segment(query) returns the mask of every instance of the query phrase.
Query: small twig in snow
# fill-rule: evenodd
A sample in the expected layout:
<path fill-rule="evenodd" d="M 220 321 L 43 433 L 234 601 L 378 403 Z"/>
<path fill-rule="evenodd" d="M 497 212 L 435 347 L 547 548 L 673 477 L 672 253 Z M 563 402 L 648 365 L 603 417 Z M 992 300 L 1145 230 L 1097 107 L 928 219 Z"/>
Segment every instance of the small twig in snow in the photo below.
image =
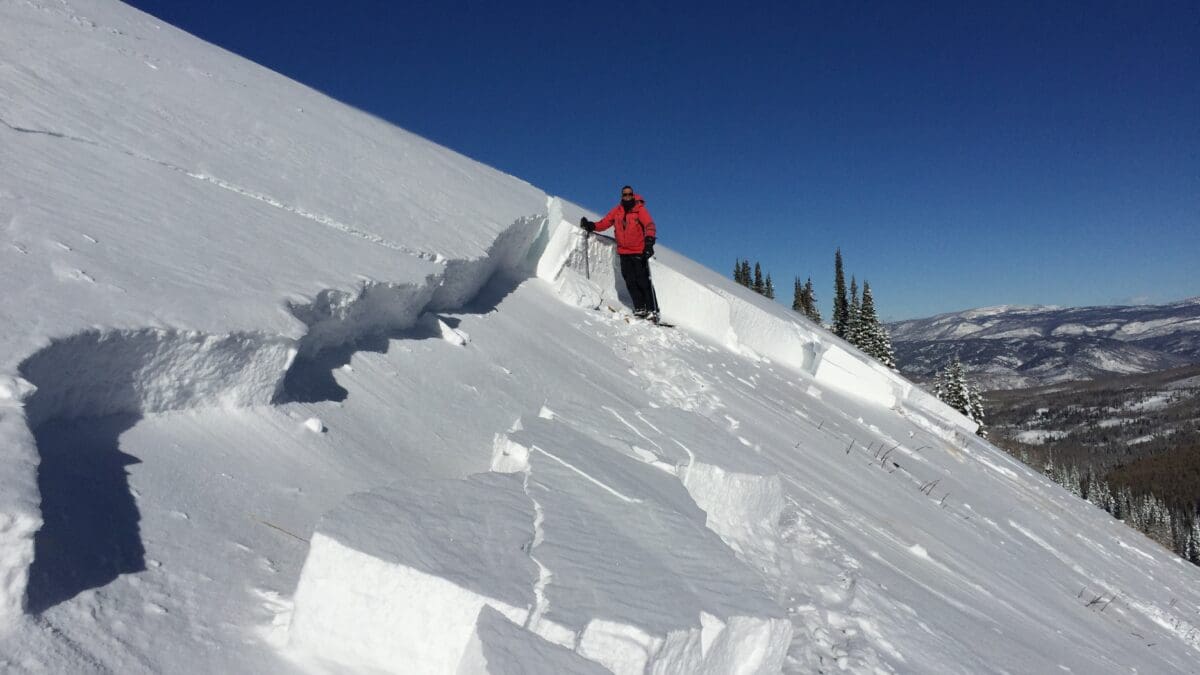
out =
<path fill-rule="evenodd" d="M 309 540 L 294 533 L 286 529 L 260 518 L 254 517 L 258 522 L 264 525 L 276 530 L 305 543 L 310 543 Z"/>

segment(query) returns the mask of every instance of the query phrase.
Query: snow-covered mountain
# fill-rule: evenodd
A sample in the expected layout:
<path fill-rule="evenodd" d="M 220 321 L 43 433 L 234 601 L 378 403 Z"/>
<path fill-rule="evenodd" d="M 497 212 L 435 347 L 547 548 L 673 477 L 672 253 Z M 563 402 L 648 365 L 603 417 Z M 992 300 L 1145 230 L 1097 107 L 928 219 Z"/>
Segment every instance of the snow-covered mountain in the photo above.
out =
<path fill-rule="evenodd" d="M 674 330 L 627 320 L 609 239 L 584 240 L 573 224 L 586 210 L 348 107 L 109 0 L 0 2 L 0 608 L 0 670 L 23 672 L 749 673 L 754 672 L 1196 672 L 1200 657 L 1200 572 L 974 436 L 973 424 L 831 335 L 775 304 L 664 248 L 652 264 L 659 297 Z M 660 212 L 662 242 L 671 242 L 671 217 Z"/>
<path fill-rule="evenodd" d="M 889 324 L 901 370 L 910 377 L 929 378 L 957 355 L 983 389 L 1011 389 L 1115 375 L 1153 372 L 1200 362 L 1200 297 L 1163 305 L 1088 307 L 1074 308 L 1005 306 L 970 310 Z"/>

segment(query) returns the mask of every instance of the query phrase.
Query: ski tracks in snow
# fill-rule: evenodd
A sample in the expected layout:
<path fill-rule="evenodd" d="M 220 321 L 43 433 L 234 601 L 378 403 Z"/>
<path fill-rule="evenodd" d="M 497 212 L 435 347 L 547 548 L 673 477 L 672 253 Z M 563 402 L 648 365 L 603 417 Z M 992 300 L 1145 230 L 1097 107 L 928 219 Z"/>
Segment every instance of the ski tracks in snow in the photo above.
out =
<path fill-rule="evenodd" d="M 778 579 L 786 583 L 781 590 L 796 632 L 788 656 L 788 667 L 791 672 L 827 672 L 831 670 L 882 673 L 896 672 L 880 656 L 875 646 L 889 650 L 891 658 L 903 662 L 903 657 L 884 640 L 871 617 L 884 616 L 860 592 L 860 563 L 837 546 L 832 537 L 811 525 L 813 514 L 792 497 L 786 497 L 787 506 L 780 521 L 781 554 L 779 562 L 782 569 Z M 910 608 L 899 608 L 911 614 L 915 614 Z"/>

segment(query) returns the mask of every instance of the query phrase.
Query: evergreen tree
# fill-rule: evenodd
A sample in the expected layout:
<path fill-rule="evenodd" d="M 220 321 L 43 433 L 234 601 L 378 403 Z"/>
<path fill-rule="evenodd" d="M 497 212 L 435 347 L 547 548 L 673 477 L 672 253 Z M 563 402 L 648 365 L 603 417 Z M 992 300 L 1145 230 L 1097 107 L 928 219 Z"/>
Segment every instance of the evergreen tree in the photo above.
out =
<path fill-rule="evenodd" d="M 794 290 L 792 306 L 792 310 L 799 313 L 806 313 L 804 290 L 802 285 L 798 277 L 794 277 Z"/>
<path fill-rule="evenodd" d="M 739 284 L 745 287 L 751 287 L 751 273 L 748 259 L 739 259 L 735 265 L 734 280 Z"/>
<path fill-rule="evenodd" d="M 815 293 L 811 277 L 809 277 L 806 282 L 803 289 L 804 311 L 807 317 L 819 325 L 821 324 L 821 317 L 817 307 Z"/>
<path fill-rule="evenodd" d="M 861 311 L 857 283 L 855 278 L 852 274 L 850 288 L 849 317 L 844 338 L 852 344 L 861 348 L 861 344 L 863 329 L 861 322 Z"/>
<path fill-rule="evenodd" d="M 763 294 L 765 289 L 760 265 L 756 260 L 754 267 L 753 285 L 751 287 L 754 291 L 760 294 Z"/>
<path fill-rule="evenodd" d="M 895 352 L 890 336 L 886 328 L 881 323 L 877 322 L 875 333 L 875 357 L 885 366 L 894 370 L 898 370 Z M 982 416 L 982 409 L 980 412 Z"/>
<path fill-rule="evenodd" d="M 864 281 L 861 304 L 859 313 L 860 337 L 859 348 L 890 368 L 896 369 L 895 355 L 888 332 L 879 320 L 877 315 L 869 282 Z"/>
<path fill-rule="evenodd" d="M 835 285 L 833 303 L 832 327 L 834 334 L 840 337 L 845 337 L 849 323 L 849 305 L 845 283 L 842 256 L 839 247 L 835 254 Z"/>
<path fill-rule="evenodd" d="M 775 292 L 771 276 L 769 273 L 766 276 L 764 286 L 763 295 L 769 299 L 775 299 Z"/>
<path fill-rule="evenodd" d="M 960 360 L 957 356 L 943 371 L 938 373 L 935 383 L 935 395 L 940 399 L 972 420 L 979 424 L 978 434 L 986 438 L 987 432 L 983 425 L 984 413 L 982 398 L 978 389 L 967 382 L 965 372 Z"/>
<path fill-rule="evenodd" d="M 979 424 L 976 434 L 987 439 L 988 433 L 984 423 L 984 409 L 982 396 L 977 386 L 972 385 L 968 387 L 969 401 L 968 408 L 969 410 L 968 417 Z"/>

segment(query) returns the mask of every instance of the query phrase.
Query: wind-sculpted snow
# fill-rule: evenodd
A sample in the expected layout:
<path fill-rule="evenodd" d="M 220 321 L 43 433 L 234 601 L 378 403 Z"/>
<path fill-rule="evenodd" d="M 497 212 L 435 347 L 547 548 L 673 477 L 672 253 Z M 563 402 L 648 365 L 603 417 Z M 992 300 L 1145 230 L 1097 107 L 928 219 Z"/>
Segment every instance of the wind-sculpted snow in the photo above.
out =
<path fill-rule="evenodd" d="M 220 335 L 160 328 L 91 330 L 56 340 L 20 363 L 18 378 L 4 392 L 7 398 L 23 402 L 23 416 L 14 408 L 9 425 L 24 423 L 30 431 L 50 422 L 124 414 L 141 415 L 166 411 L 214 407 L 226 409 L 269 405 L 287 397 L 285 386 L 290 366 L 332 348 L 349 345 L 370 335 L 384 335 L 411 328 L 428 308 L 449 309 L 470 301 L 496 273 L 516 274 L 546 220 L 534 217 L 521 219 L 502 234 L 483 261 L 463 261 L 444 267 L 443 273 L 429 276 L 423 286 L 364 283 L 358 293 L 325 290 L 307 304 L 292 303 L 291 312 L 309 328 L 301 339 L 250 333 Z M 5 582 L 0 587 L 0 617 L 10 619 L 21 612 L 31 556 L 31 541 L 39 521 L 29 504 L 37 502 L 31 474 L 37 465 L 29 433 L 11 430 L 1 438 L 11 438 L 18 454 L 8 473 L 14 495 L 20 496 L 0 517 L 0 574 Z"/>
<path fill-rule="evenodd" d="M 238 407 L 269 404 L 279 393 L 284 374 L 295 356 L 295 347 L 289 339 L 249 334 L 223 336 L 159 329 L 125 331 L 90 331 L 56 341 L 21 363 L 20 375 L 37 388 L 24 402 L 29 425 L 34 428 L 53 419 L 97 417 L 123 413 L 149 413 L 205 406 Z"/>
<path fill-rule="evenodd" d="M 0 398 L 0 466 L 4 472 L 0 476 L 0 634 L 4 634 L 23 612 L 29 569 L 34 555 L 33 536 L 42 524 L 36 480 L 37 456 L 33 450 L 34 440 L 28 428 L 24 413 L 17 401 L 10 397 Z"/>
<path fill-rule="evenodd" d="M 399 672 L 793 672 L 1194 672 L 1199 653 L 1197 571 L 974 436 L 966 420 L 808 321 L 663 248 L 651 265 L 670 330 L 630 320 L 609 239 L 584 236 L 574 224 L 585 212 L 526 184 L 361 113 L 109 0 L 0 2 L 0 92 L 0 149 L 0 670 L 22 672 L 288 672 L 362 664 Z M 663 244 L 679 240 L 686 229 L 660 212 Z M 441 618 L 417 619 L 413 599 Z"/>

